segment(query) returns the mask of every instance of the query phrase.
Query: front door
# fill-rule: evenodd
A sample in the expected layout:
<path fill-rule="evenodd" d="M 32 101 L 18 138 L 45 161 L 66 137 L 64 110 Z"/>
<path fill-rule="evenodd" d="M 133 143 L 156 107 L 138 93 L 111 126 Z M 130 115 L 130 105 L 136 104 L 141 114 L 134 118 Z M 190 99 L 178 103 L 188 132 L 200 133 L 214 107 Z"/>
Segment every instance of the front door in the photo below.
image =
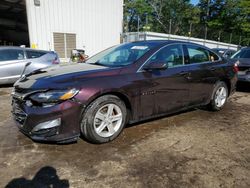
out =
<path fill-rule="evenodd" d="M 164 70 L 153 70 L 147 71 L 142 69 L 138 76 L 142 79 L 139 80 L 144 83 L 140 88 L 141 100 L 140 98 L 141 112 L 141 117 L 154 116 L 161 114 L 178 110 L 184 107 L 188 104 L 189 94 L 189 78 L 188 80 L 189 73 L 188 66 L 184 66 L 184 58 L 182 46 L 181 44 L 172 44 L 164 47 L 151 57 L 144 66 L 147 66 L 147 64 L 158 63 L 166 63 L 168 66 L 168 68 Z"/>

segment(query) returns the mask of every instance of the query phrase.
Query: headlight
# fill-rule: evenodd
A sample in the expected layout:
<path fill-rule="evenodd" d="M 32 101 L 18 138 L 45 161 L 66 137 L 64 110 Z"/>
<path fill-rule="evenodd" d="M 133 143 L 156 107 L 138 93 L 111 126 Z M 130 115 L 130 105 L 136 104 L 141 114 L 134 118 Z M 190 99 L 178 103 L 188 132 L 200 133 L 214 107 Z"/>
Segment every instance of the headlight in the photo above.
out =
<path fill-rule="evenodd" d="M 30 96 L 30 99 L 33 101 L 40 103 L 53 103 L 70 99 L 74 97 L 74 96 L 80 91 L 76 89 L 72 89 L 70 90 L 65 90 L 49 91 L 40 93 L 36 93 Z"/>

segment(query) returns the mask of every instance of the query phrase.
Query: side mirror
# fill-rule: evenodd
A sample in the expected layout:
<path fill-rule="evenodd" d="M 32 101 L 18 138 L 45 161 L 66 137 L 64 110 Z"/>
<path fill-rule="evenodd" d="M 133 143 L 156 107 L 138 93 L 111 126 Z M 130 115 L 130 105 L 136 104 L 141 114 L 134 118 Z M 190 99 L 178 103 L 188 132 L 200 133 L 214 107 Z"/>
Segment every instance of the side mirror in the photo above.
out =
<path fill-rule="evenodd" d="M 150 63 L 144 66 L 143 69 L 147 71 L 160 70 L 166 70 L 168 68 L 168 64 L 164 62 L 150 62 Z"/>

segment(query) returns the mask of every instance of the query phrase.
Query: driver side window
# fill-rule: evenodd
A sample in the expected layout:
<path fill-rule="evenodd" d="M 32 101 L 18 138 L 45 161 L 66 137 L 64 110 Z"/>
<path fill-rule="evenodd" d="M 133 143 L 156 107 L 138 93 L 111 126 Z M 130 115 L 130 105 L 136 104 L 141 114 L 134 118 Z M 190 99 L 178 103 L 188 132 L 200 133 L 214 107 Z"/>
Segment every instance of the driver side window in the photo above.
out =
<path fill-rule="evenodd" d="M 169 45 L 165 47 L 152 56 L 149 60 L 149 63 L 167 63 L 169 68 L 183 65 L 184 63 L 183 59 L 184 59 L 182 47 L 181 45 Z"/>

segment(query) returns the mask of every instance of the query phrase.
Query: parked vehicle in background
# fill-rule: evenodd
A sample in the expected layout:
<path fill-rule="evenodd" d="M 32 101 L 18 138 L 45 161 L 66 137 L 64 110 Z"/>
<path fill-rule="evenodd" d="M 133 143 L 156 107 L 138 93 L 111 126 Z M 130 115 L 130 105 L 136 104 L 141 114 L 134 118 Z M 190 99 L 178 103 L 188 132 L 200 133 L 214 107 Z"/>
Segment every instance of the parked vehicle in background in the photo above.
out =
<path fill-rule="evenodd" d="M 207 48 L 196 44 L 177 41 L 145 41 L 122 44 L 108 49 L 88 59 L 84 64 L 70 64 L 56 68 L 51 67 L 32 73 L 15 83 L 13 95 L 13 114 L 21 131 L 34 140 L 41 141 L 69 142 L 77 139 L 81 134 L 89 141 L 95 143 L 103 143 L 111 141 L 119 135 L 126 124 L 153 118 L 199 106 L 206 106 L 212 110 L 217 111 L 223 108 L 228 98 L 234 91 L 237 78 L 235 65 L 229 63 Z"/>
<path fill-rule="evenodd" d="M 38 69 L 47 67 L 61 63 L 58 56 L 56 52 L 50 51 L 45 51 L 26 48 L 18 47 L 2 46 L 4 47 L 0 47 L 0 84 L 9 84 L 13 83 L 19 79 L 22 73 L 25 66 L 28 62 L 32 62 L 31 63 L 27 68 L 23 74 L 27 74 L 33 71 Z"/>
<path fill-rule="evenodd" d="M 233 55 L 231 58 L 234 62 L 237 62 L 239 70 L 238 73 L 238 81 L 243 82 L 250 82 L 250 47 L 247 47 L 243 48 Z"/>
<path fill-rule="evenodd" d="M 219 48 L 213 48 L 212 50 L 216 52 L 221 55 L 221 56 L 225 58 L 230 58 L 235 52 L 236 54 L 236 50 L 229 49 Z"/>

